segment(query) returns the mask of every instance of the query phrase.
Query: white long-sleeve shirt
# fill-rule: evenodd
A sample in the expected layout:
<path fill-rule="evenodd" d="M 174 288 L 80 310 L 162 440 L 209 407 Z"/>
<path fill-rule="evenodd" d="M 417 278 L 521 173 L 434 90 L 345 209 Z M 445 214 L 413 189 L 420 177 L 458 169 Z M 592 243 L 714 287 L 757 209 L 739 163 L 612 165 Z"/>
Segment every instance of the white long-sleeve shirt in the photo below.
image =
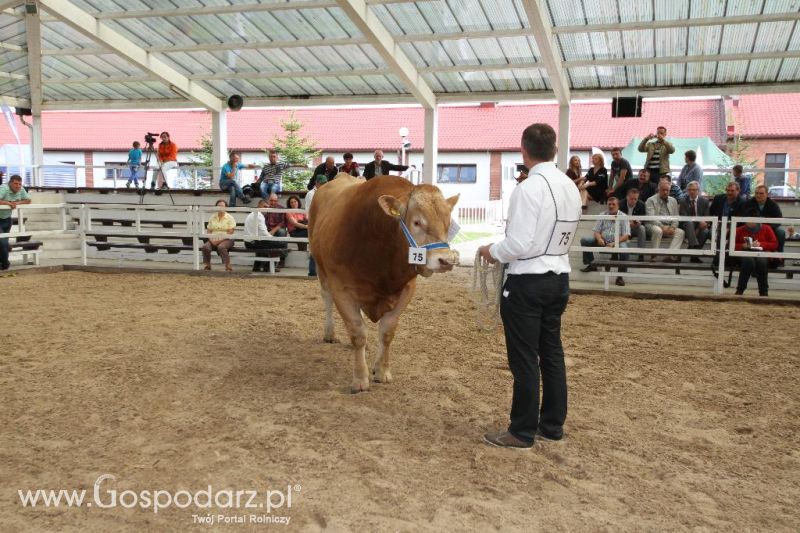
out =
<path fill-rule="evenodd" d="M 551 271 L 558 274 L 571 272 L 568 250 L 575 236 L 575 229 L 580 218 L 582 204 L 578 190 L 573 181 L 550 162 L 536 164 L 529 172 L 528 178 L 519 184 L 511 194 L 505 239 L 493 245 L 490 249 L 491 255 L 500 262 L 509 263 L 508 273 L 513 275 L 520 274 L 543 274 Z"/>
<path fill-rule="evenodd" d="M 244 224 L 245 240 L 248 240 L 247 237 L 265 237 L 270 235 L 267 229 L 264 216 L 260 211 L 252 211 L 246 218 Z"/>

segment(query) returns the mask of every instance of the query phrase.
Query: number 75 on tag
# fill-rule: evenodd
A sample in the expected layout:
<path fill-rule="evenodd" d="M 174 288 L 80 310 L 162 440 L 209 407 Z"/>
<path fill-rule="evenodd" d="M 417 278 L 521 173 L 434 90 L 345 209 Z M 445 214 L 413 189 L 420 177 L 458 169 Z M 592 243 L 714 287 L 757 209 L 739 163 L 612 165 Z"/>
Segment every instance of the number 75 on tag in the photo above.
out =
<path fill-rule="evenodd" d="M 409 247 L 408 263 L 414 265 L 423 265 L 427 264 L 427 249 L 421 248 Z"/>

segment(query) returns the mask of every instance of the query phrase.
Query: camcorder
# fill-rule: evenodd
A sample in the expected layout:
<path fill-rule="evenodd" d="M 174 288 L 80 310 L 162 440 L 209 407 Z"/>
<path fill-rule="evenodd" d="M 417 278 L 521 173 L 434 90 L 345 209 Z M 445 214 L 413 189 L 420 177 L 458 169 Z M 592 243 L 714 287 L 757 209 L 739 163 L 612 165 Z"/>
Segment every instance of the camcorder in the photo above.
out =
<path fill-rule="evenodd" d="M 528 167 L 527 167 L 523 164 L 517 164 L 516 167 L 516 172 L 521 172 L 527 174 L 529 171 Z"/>
<path fill-rule="evenodd" d="M 159 136 L 160 135 L 159 133 L 155 133 L 147 132 L 144 137 L 145 143 L 148 144 L 154 144 Z"/>

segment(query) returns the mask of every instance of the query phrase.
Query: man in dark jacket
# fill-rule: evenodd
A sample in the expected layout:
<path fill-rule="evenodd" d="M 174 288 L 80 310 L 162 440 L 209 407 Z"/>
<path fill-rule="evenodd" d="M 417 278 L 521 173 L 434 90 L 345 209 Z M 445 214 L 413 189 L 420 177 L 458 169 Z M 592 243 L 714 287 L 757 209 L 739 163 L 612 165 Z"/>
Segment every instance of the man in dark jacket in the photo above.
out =
<path fill-rule="evenodd" d="M 709 204 L 707 199 L 700 195 L 700 182 L 696 181 L 690 181 L 686 187 L 686 196 L 679 204 L 679 216 L 702 217 L 709 216 Z M 689 249 L 702 249 L 705 243 L 710 236 L 709 222 L 697 221 L 687 221 L 679 224 L 686 234 Z M 692 256 L 690 261 L 696 263 L 701 262 L 699 257 Z"/>
<path fill-rule="evenodd" d="M 316 175 L 324 175 L 328 181 L 333 180 L 339 172 L 339 170 L 335 164 L 335 160 L 333 156 L 327 156 L 325 161 L 316 167 L 307 185 L 307 189 L 310 190 L 314 188 Z"/>
<path fill-rule="evenodd" d="M 758 212 L 758 217 L 769 218 L 783 218 L 782 212 L 779 206 L 775 201 L 768 197 L 768 188 L 764 185 L 759 185 L 755 188 L 753 198 L 743 203 L 742 212 L 747 212 L 755 208 Z M 783 252 L 786 238 L 785 230 L 778 223 L 774 223 L 769 225 L 771 226 L 775 234 L 778 241 L 778 251 Z"/>
<path fill-rule="evenodd" d="M 726 193 L 716 195 L 713 200 L 709 209 L 710 216 L 716 216 L 719 220 L 723 217 L 742 216 L 743 211 L 742 207 L 744 203 L 739 197 L 740 190 L 739 185 L 735 182 L 729 182 L 726 187 Z"/>
<path fill-rule="evenodd" d="M 629 216 L 630 239 L 636 239 L 636 247 L 643 249 L 646 245 L 647 231 L 644 223 L 634 217 L 637 215 L 646 216 L 646 208 L 645 203 L 639 200 L 640 192 L 638 187 L 628 189 L 625 200 L 621 201 L 619 210 Z M 639 255 L 640 261 L 644 260 L 643 255 Z"/>
<path fill-rule="evenodd" d="M 364 172 L 363 177 L 368 180 L 374 177 L 382 175 L 388 175 L 390 171 L 405 171 L 410 167 L 403 165 L 395 165 L 388 162 L 383 159 L 383 154 L 382 150 L 376 150 L 374 153 L 375 160 L 367 164 L 364 168 Z"/>

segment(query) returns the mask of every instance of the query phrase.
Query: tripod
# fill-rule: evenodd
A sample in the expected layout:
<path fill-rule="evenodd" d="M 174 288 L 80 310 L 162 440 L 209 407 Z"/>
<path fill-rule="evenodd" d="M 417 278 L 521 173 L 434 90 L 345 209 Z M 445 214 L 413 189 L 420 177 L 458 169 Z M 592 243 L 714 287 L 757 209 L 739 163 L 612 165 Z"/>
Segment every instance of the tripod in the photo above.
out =
<path fill-rule="evenodd" d="M 140 196 L 139 205 L 143 204 L 145 195 L 147 192 L 146 182 L 149 165 L 154 151 L 154 144 L 155 140 L 149 134 L 145 136 L 146 147 L 145 152 L 145 160 L 143 166 L 144 170 L 143 177 L 143 185 L 140 191 Z M 158 173 L 161 173 L 163 181 L 162 187 L 167 190 L 173 206 L 176 205 L 165 175 L 163 174 L 161 162 L 159 162 L 156 170 L 154 169 L 153 183 L 157 179 Z"/>

